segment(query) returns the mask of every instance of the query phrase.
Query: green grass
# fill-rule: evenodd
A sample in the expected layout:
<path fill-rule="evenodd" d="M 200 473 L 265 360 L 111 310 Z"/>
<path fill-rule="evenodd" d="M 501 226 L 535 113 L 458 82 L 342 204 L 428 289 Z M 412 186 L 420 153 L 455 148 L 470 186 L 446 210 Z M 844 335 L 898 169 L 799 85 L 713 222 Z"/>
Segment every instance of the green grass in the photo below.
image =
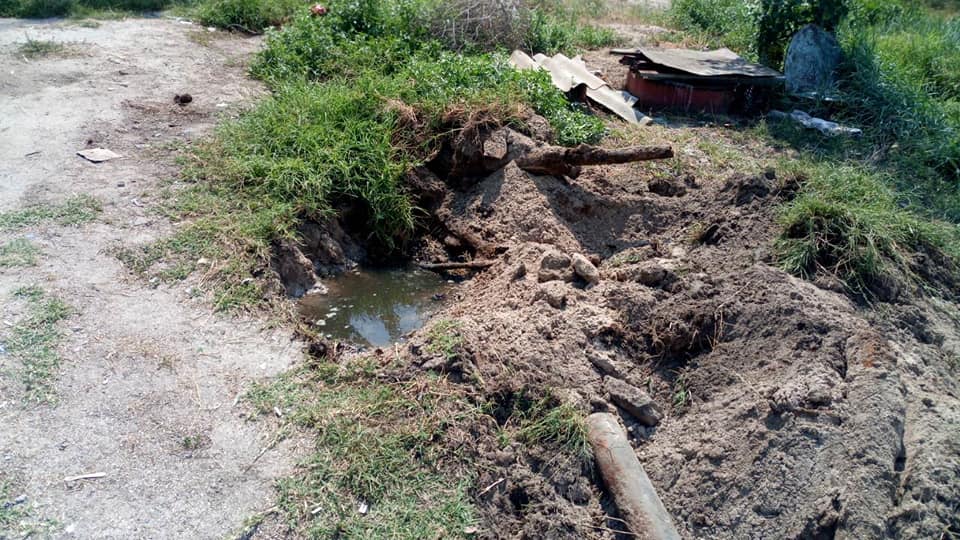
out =
<path fill-rule="evenodd" d="M 29 59 L 34 59 L 52 56 L 62 56 L 71 52 L 71 48 L 66 43 L 49 40 L 43 40 L 28 38 L 28 39 L 17 47 L 17 53 L 22 56 Z"/>
<path fill-rule="evenodd" d="M 851 292 L 870 297 L 872 289 L 887 277 L 906 273 L 908 278 L 914 278 L 910 269 L 910 259 L 913 253 L 943 252 L 955 260 L 960 260 L 960 235 L 955 225 L 929 220 L 903 208 L 898 199 L 900 194 L 892 187 L 893 181 L 880 173 L 855 165 L 837 166 L 829 162 L 813 163 L 796 162 L 783 164 L 781 169 L 789 172 L 791 168 L 805 177 L 804 187 L 798 197 L 786 207 L 781 217 L 784 230 L 776 245 L 779 261 L 786 270 L 801 276 L 811 278 L 819 272 L 827 272 L 839 278 Z"/>
<path fill-rule="evenodd" d="M 474 511 L 466 492 L 472 480 L 461 473 L 462 462 L 443 441 L 449 427 L 478 413 L 468 405 L 452 397 L 448 384 L 439 379 L 422 385 L 415 383 L 385 384 L 373 377 L 374 364 L 359 361 L 344 367 L 324 362 L 292 371 L 269 383 L 252 389 L 248 397 L 260 413 L 271 416 L 280 409 L 284 421 L 310 431 L 316 437 L 314 451 L 302 462 L 296 475 L 277 482 L 278 506 L 289 525 L 301 535 L 313 538 L 459 538 L 474 519 Z M 370 510 L 365 516 L 357 510 L 363 502 Z"/>
<path fill-rule="evenodd" d="M 28 500 L 20 499 L 21 494 L 13 481 L 5 477 L 4 473 L 0 471 L 0 538 L 23 539 L 33 537 L 48 537 L 56 531 L 58 524 L 53 520 L 37 518 L 34 514 L 34 505 Z"/>
<path fill-rule="evenodd" d="M 12 327 L 4 338 L 4 343 L 7 353 L 17 360 L 19 365 L 16 369 L 16 377 L 22 384 L 24 391 L 24 401 L 32 403 L 50 403 L 56 400 L 54 384 L 62 360 L 57 350 L 62 334 L 58 324 L 70 315 L 71 309 L 67 304 L 58 298 L 50 297 L 38 286 L 19 288 L 13 295 L 26 303 L 26 315 Z"/>
<path fill-rule="evenodd" d="M 18 267 L 33 266 L 36 264 L 39 251 L 30 241 L 25 238 L 17 238 L 0 245 L 0 268 L 9 267 Z"/>
<path fill-rule="evenodd" d="M 429 20 L 428 3 L 411 0 L 369 0 L 333 5 L 329 16 L 318 18 L 301 14 L 281 30 L 272 30 L 251 69 L 254 75 L 266 81 L 274 93 L 245 115 L 221 127 L 214 140 L 190 153 L 185 174 L 186 183 L 166 208 L 167 216 L 188 222 L 172 240 L 123 256 L 134 269 L 168 279 L 181 279 L 192 270 L 190 258 L 211 257 L 194 242 L 200 236 L 206 246 L 224 246 L 227 262 L 207 280 L 214 285 L 220 308 L 249 307 L 270 296 L 263 282 L 250 282 L 250 276 L 266 274 L 272 242 L 293 237 L 303 221 L 323 221 L 335 215 L 339 206 L 351 205 L 356 220 L 366 222 L 369 235 L 362 239 L 374 253 L 392 254 L 402 252 L 414 237 L 421 211 L 414 206 L 405 184 L 405 173 L 436 150 L 446 136 L 469 119 L 521 127 L 532 110 L 551 121 L 561 145 L 596 141 L 606 133 L 603 121 L 572 106 L 552 84 L 547 73 L 519 72 L 510 67 L 504 52 L 452 52 L 433 40 L 423 20 Z"/>
<path fill-rule="evenodd" d="M 577 459 L 588 460 L 592 458 L 592 451 L 587 438 L 585 418 L 581 411 L 566 403 L 558 404 L 553 397 L 548 396 L 535 402 L 531 408 L 520 415 L 516 436 L 520 441 L 542 447 L 557 447 L 563 454 Z"/>
<path fill-rule="evenodd" d="M 459 333 L 460 327 L 459 321 L 445 320 L 440 320 L 433 324 L 427 335 L 428 343 L 426 351 L 431 354 L 442 354 L 448 361 L 453 360 L 457 357 L 459 350 L 463 343 L 463 336 Z"/>
<path fill-rule="evenodd" d="M 375 359 L 361 359 L 339 365 L 320 360 L 253 387 L 246 397 L 258 413 L 271 418 L 281 413 L 278 434 L 291 425 L 315 435 L 315 449 L 300 465 L 296 474 L 277 483 L 278 505 L 286 521 L 298 535 L 315 538 L 462 538 L 465 528 L 475 524 L 475 512 L 470 495 L 473 489 L 472 445 L 463 446 L 462 437 L 479 425 L 488 425 L 495 420 L 484 416 L 502 417 L 501 438 L 521 441 L 525 448 L 548 448 L 557 459 L 591 460 L 582 412 L 537 389 L 506 395 L 504 400 L 474 404 L 461 386 L 433 375 L 404 382 L 390 383 L 377 376 L 381 366 Z M 450 326 L 437 339 L 439 352 L 452 351 L 457 345 Z M 357 510 L 361 501 L 369 505 L 369 514 L 361 515 Z"/>
<path fill-rule="evenodd" d="M 298 11 L 306 11 L 310 5 L 300 0 L 205 0 L 198 5 L 195 12 L 196 17 L 202 24 L 226 29 L 251 33 L 259 33 L 272 26 L 279 26 Z"/>
<path fill-rule="evenodd" d="M 86 195 L 78 195 L 68 199 L 60 204 L 50 204 L 36 205 L 25 208 L 0 213 L 0 230 L 13 230 L 42 224 L 50 222 L 63 226 L 76 226 L 87 223 L 95 219 L 102 210 L 102 204 L 96 199 Z"/>

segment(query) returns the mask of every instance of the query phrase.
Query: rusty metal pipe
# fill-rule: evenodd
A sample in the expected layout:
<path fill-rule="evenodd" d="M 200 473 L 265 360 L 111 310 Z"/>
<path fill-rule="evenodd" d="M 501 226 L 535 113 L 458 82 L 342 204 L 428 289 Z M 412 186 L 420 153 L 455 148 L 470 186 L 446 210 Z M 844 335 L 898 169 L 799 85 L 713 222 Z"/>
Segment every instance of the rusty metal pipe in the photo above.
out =
<path fill-rule="evenodd" d="M 615 416 L 609 413 L 594 413 L 587 417 L 588 438 L 602 476 L 626 525 L 637 538 L 647 540 L 680 540 L 680 536 L 674 526 L 666 510 L 627 439 L 627 435 Z"/>

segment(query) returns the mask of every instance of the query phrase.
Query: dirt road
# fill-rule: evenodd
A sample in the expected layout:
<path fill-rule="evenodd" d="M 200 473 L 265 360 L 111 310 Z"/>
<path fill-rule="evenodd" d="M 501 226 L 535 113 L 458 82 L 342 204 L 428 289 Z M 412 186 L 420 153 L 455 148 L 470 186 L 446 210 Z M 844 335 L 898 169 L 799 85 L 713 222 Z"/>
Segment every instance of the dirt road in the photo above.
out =
<path fill-rule="evenodd" d="M 100 538 L 219 538 L 240 527 L 244 519 L 271 504 L 271 481 L 289 469 L 284 448 L 258 456 L 274 436 L 242 418 L 235 399 L 251 381 L 285 370 L 299 354 L 286 331 L 263 331 L 258 323 L 213 315 L 207 302 L 191 298 L 188 288 L 155 287 L 131 276 L 111 253 L 114 249 L 155 239 L 170 229 L 170 224 L 150 210 L 162 183 L 173 176 L 174 147 L 207 132 L 219 119 L 263 92 L 245 73 L 245 65 L 259 41 L 233 37 L 169 19 L 104 21 L 94 28 L 67 22 L 0 21 L 0 212 L 9 213 L 34 205 L 50 209 L 76 195 L 91 195 L 102 204 L 102 212 L 91 223 L 66 227 L 52 221 L 0 231 L 0 242 L 24 239 L 40 250 L 34 267 L 0 268 L 0 297 L 3 305 L 1 339 L 25 316 L 23 302 L 11 299 L 15 289 L 33 284 L 70 305 L 73 313 L 61 325 L 64 336 L 58 347 L 63 363 L 53 379 L 55 403 L 28 403 L 17 358 L 0 353 L 0 476 L 27 515 L 23 528 L 34 527 L 53 537 Z M 28 60 L 19 47 L 28 39 L 66 43 L 66 49 Z M 101 164 L 86 162 L 75 151 L 97 146 L 111 149 L 124 157 Z M 182 108 L 172 103 L 175 93 L 191 92 L 194 102 Z M 102 472 L 104 477 L 66 482 L 65 477 Z"/>

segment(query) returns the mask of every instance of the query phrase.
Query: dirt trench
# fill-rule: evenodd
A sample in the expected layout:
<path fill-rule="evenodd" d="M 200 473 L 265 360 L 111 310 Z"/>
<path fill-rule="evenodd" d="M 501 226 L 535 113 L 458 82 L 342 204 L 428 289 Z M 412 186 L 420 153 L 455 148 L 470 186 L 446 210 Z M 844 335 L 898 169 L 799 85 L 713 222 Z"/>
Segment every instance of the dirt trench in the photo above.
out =
<path fill-rule="evenodd" d="M 684 538 L 947 538 L 960 533 L 960 446 L 960 403 L 957 392 L 960 316 L 946 280 L 932 294 L 903 283 L 895 303 L 867 303 L 847 296 L 834 280 L 804 281 L 777 269 L 772 252 L 778 206 L 793 197 L 804 178 L 784 177 L 769 169 L 700 176 L 697 170 L 670 163 L 586 167 L 577 179 L 529 174 L 511 162 L 489 174 L 449 176 L 451 156 L 442 156 L 432 166 L 414 172 L 411 185 L 435 218 L 416 254 L 424 260 L 479 257 L 496 260 L 494 267 L 476 273 L 454 303 L 436 318 L 456 321 L 465 345 L 454 359 L 429 354 L 430 326 L 412 336 L 406 355 L 412 374 L 437 370 L 496 404 L 506 418 L 521 396 L 549 392 L 584 411 L 607 410 L 619 413 L 653 482 Z M 496 422 L 472 427 L 478 486 L 495 486 L 477 495 L 484 538 L 612 538 L 622 528 L 589 461 L 560 459 L 552 449 L 498 441 Z M 648 394 L 656 404 L 657 414 L 637 413 L 623 387 Z M 572 263 L 578 253 L 597 267 L 599 282 L 584 279 Z M 663 134 L 681 141 L 680 128 Z"/>
<path fill-rule="evenodd" d="M 18 359 L 0 353 L 0 479 L 39 538 L 222 538 L 239 529 L 244 520 L 273 504 L 272 482 L 289 472 L 296 442 L 292 439 L 265 453 L 276 435 L 243 418 L 236 399 L 253 381 L 284 371 L 301 356 L 286 330 L 264 330 L 262 322 L 212 315 L 208 301 L 193 294 L 190 282 L 179 288 L 161 287 L 135 277 L 113 256 L 117 247 L 139 245 L 169 235 L 172 226 L 153 210 L 167 182 L 176 176 L 176 148 L 208 134 L 213 126 L 265 92 L 246 75 L 246 64 L 260 43 L 169 19 L 101 21 L 85 26 L 69 21 L 34 22 L 0 18 L 0 212 L 14 212 L 36 205 L 47 209 L 80 194 L 96 198 L 103 210 L 91 223 L 66 227 L 51 221 L 0 231 L 0 240 L 26 239 L 40 250 L 35 267 L 0 269 L 5 342 L 11 326 L 24 317 L 22 302 L 11 300 L 15 288 L 33 285 L 71 305 L 72 313 L 62 326 L 61 365 L 54 378 L 55 403 L 25 403 Z M 68 43 L 66 53 L 27 59 L 18 52 L 26 38 Z M 99 145 L 123 156 L 99 165 L 82 160 L 74 152 Z M 194 101 L 183 108 L 173 103 L 174 94 L 191 93 Z M 103 477 L 68 481 L 64 478 L 100 472 Z"/>

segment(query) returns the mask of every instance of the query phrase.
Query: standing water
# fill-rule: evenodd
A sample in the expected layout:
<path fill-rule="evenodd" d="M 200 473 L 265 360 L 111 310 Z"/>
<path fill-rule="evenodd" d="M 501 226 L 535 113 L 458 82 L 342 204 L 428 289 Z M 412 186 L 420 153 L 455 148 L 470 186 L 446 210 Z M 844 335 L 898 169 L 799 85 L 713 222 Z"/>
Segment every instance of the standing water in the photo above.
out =
<path fill-rule="evenodd" d="M 307 320 L 318 326 L 319 332 L 331 338 L 377 347 L 387 346 L 397 341 L 404 335 L 420 328 L 442 305 L 442 300 L 454 287 L 435 273 L 418 269 L 366 269 L 348 272 L 323 282 L 330 291 L 325 295 L 311 295 L 303 298 L 299 303 L 300 314 Z"/>

